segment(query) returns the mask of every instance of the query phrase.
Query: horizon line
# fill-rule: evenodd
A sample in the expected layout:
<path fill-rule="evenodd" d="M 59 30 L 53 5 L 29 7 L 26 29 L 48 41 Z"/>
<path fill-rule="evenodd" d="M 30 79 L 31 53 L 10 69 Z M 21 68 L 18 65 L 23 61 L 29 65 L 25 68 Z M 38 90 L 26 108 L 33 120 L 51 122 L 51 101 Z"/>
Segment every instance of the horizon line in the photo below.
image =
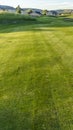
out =
<path fill-rule="evenodd" d="M 73 8 L 55 8 L 51 9 L 43 8 L 31 7 L 22 7 L 22 6 L 18 4 L 17 6 L 10 5 L 6 4 L 0 4 L 2 6 L 9 6 L 15 8 L 19 5 L 21 7 L 19 8 L 25 9 L 23 8 L 27 9 L 27 8 L 31 9 L 35 9 L 46 10 L 44 9 L 49 10 L 73 10 Z"/>

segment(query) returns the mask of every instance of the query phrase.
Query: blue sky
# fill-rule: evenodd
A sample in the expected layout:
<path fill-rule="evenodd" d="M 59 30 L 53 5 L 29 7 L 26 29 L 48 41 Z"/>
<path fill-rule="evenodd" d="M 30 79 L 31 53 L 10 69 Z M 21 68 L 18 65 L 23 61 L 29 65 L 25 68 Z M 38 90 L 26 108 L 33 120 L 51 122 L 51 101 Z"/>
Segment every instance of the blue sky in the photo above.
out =
<path fill-rule="evenodd" d="M 29 8 L 34 8 L 47 9 L 64 9 L 69 8 L 73 9 L 73 0 L 1 0 L 0 3 L 0 5 L 8 5 L 16 7 L 18 5 L 22 6 L 20 7 Z"/>

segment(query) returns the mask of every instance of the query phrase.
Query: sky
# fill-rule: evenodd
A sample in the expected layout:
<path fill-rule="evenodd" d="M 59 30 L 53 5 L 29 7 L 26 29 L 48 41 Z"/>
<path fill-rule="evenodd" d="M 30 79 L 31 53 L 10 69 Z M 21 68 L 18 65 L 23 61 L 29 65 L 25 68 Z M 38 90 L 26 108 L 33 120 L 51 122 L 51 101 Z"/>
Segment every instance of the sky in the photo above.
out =
<path fill-rule="evenodd" d="M 0 5 L 7 5 L 16 7 L 18 5 L 22 6 L 20 7 L 29 8 L 33 8 L 46 9 L 50 10 L 51 9 L 73 9 L 73 0 L 0 0 Z"/>

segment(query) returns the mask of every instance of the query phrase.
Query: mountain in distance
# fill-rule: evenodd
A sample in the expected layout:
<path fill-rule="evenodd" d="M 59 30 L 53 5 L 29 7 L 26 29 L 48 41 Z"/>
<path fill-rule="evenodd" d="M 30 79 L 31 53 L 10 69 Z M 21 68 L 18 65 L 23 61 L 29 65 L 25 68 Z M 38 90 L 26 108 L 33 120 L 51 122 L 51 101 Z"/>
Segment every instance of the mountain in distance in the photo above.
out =
<path fill-rule="evenodd" d="M 32 8 L 20 8 L 25 11 L 30 9 L 34 11 L 37 11 L 42 12 L 42 9 Z"/>
<path fill-rule="evenodd" d="M 4 5 L 0 5 L 0 10 L 15 10 L 15 8 L 11 6 Z"/>
<path fill-rule="evenodd" d="M 56 11 L 58 14 L 67 12 L 68 13 L 73 12 L 73 9 L 61 9 L 59 10 L 48 10 L 48 12 Z M 0 5 L 0 10 L 10 10 L 15 11 L 17 9 L 11 6 L 4 5 Z M 21 8 L 21 10 L 25 12 L 26 10 L 30 9 L 34 12 L 40 12 L 41 14 L 42 10 L 43 9 L 30 8 Z"/>
<path fill-rule="evenodd" d="M 14 10 L 17 9 L 11 6 L 4 5 L 0 5 L 0 10 Z M 29 8 L 21 8 L 21 10 L 25 11 L 30 9 L 34 12 L 37 11 L 42 12 L 42 10 L 41 9 Z"/>

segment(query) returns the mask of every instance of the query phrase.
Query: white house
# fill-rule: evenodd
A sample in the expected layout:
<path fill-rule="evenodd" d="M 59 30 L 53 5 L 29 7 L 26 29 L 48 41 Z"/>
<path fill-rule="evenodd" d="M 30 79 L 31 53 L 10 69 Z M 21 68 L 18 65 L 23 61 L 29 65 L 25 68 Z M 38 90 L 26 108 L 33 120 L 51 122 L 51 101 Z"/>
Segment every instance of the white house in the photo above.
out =
<path fill-rule="evenodd" d="M 36 12 L 32 12 L 30 15 L 30 16 L 37 17 L 37 16 L 41 16 L 41 14 Z"/>

